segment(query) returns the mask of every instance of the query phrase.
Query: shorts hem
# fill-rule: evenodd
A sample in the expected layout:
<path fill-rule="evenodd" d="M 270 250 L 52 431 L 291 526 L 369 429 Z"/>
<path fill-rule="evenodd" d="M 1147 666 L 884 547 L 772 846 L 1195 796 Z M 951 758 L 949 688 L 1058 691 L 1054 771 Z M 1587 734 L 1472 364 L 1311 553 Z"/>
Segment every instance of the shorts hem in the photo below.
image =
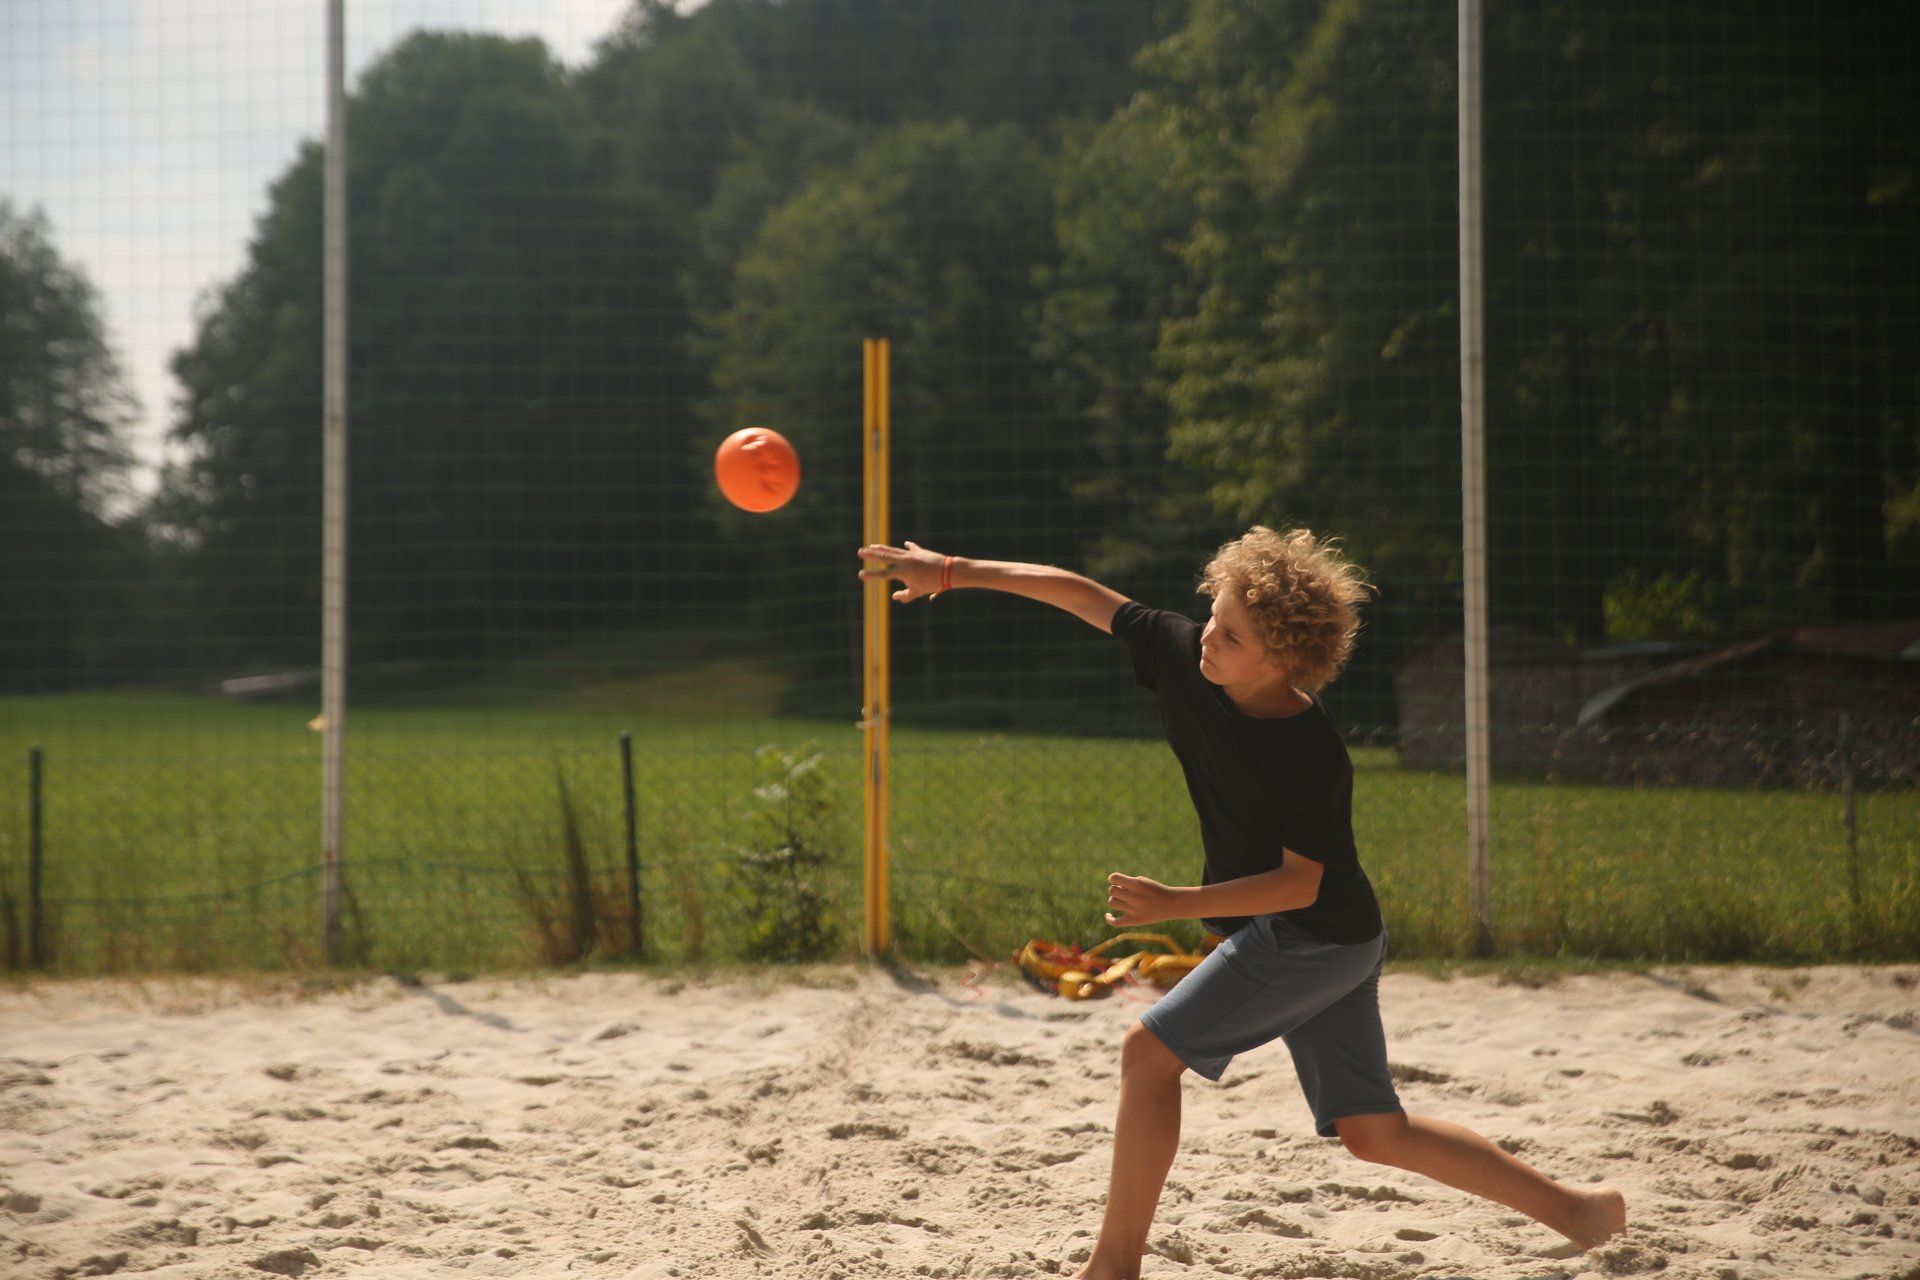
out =
<path fill-rule="evenodd" d="M 1318 1136 L 1325 1138 L 1338 1138 L 1335 1122 L 1340 1119 L 1366 1115 L 1391 1114 L 1405 1114 L 1405 1107 L 1397 1102 L 1389 1105 L 1377 1104 L 1358 1105 L 1338 1110 L 1323 1117 L 1315 1117 L 1315 1130 Z"/>
<path fill-rule="evenodd" d="M 1166 1035 L 1162 1028 L 1143 1014 L 1139 1021 L 1172 1053 L 1197 1075 L 1216 1083 L 1223 1077 L 1225 1069 L 1231 1060 L 1209 1059 L 1197 1054 L 1182 1043 Z"/>

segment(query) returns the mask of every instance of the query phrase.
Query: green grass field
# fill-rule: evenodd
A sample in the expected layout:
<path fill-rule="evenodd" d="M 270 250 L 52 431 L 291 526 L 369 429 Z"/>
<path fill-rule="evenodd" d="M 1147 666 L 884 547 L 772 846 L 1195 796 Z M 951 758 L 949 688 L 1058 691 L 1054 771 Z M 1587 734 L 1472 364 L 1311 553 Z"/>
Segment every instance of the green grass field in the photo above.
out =
<path fill-rule="evenodd" d="M 487 709 L 356 708 L 351 722 L 349 828 L 350 941 L 357 964 L 380 969 L 492 970 L 571 959 L 619 960 L 629 939 L 619 731 L 633 732 L 646 957 L 667 962 L 733 960 L 748 954 L 757 918 L 738 861 L 777 804 L 754 795 L 769 779 L 753 748 L 817 743 L 822 813 L 805 837 L 827 860 L 815 877 L 837 955 L 858 948 L 862 744 L 853 723 L 598 709 L 620 697 L 511 698 Z M 27 746 L 45 749 L 44 898 L 56 972 L 298 968 L 318 964 L 320 742 L 304 705 L 236 705 L 178 693 L 95 693 L 0 700 L 0 921 L 8 963 L 21 962 L 27 898 Z M 1494 791 L 1495 936 L 1503 954 L 1612 960 L 1816 960 L 1920 957 L 1920 795 L 1884 792 L 1858 798 L 1858 860 L 1851 860 L 1838 796 L 1777 791 L 1638 790 L 1505 780 Z M 1176 764 L 1162 743 L 896 728 L 894 735 L 892 914 L 897 945 L 923 961 L 1006 956 L 1029 936 L 1101 939 L 1104 876 L 1114 868 L 1187 884 L 1199 875 L 1197 832 Z M 1464 787 L 1459 776 L 1402 770 L 1387 750 L 1356 750 L 1355 828 L 1400 958 L 1456 956 L 1467 952 Z M 570 874 L 561 778 L 577 820 L 577 869 Z"/>

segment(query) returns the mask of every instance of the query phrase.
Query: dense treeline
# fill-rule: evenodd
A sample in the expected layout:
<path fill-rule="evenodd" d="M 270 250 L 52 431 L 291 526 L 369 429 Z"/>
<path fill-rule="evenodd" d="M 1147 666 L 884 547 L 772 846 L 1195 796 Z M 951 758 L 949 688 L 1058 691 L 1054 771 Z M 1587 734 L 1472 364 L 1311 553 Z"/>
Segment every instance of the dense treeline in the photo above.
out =
<path fill-rule="evenodd" d="M 714 0 L 689 14 L 643 0 L 582 69 L 564 69 L 536 42 L 422 33 L 389 52 L 355 86 L 351 112 L 353 620 L 357 657 L 485 658 L 691 608 L 739 614 L 806 662 L 820 703 L 844 706 L 858 613 L 844 555 L 859 536 L 859 339 L 894 339 L 895 531 L 947 550 L 1074 563 L 1137 595 L 1181 607 L 1207 548 L 1257 520 L 1338 531 L 1383 588 L 1348 715 L 1388 723 L 1387 676 L 1404 646 L 1457 627 L 1459 497 L 1454 33 L 1451 9 L 1399 0 Z M 1915 376 L 1920 164 L 1909 119 L 1917 47 L 1911 6 L 1881 2 L 1821 14 L 1539 0 L 1498 9 L 1487 32 L 1489 441 L 1496 620 L 1555 640 L 1720 639 L 1805 620 L 1864 621 L 1920 612 L 1920 389 Z M 206 665 L 311 661 L 317 651 L 320 412 L 320 151 L 309 145 L 278 180 L 241 272 L 220 291 L 175 367 L 184 392 L 172 435 L 191 452 L 138 522 L 182 612 L 200 620 Z M 969 601 L 930 644 L 924 614 L 900 621 L 902 699 L 958 707 L 1084 691 L 1086 651 L 1068 640 L 1009 659 L 1001 602 Z M 717 436 L 750 422 L 780 427 L 802 448 L 809 482 L 789 510 L 753 519 L 720 508 L 702 477 Z M 28 446 L 11 371 L 2 466 L 81 515 L 99 508 Z M 48 649 L 25 664 L 72 680 L 88 659 Z"/>
<path fill-rule="evenodd" d="M 97 295 L 82 271 L 60 257 L 45 214 L 19 209 L 0 196 L 0 637 L 0 690 L 70 687 L 87 671 L 110 662 L 131 610 L 127 584 L 138 579 L 142 549 L 138 533 L 110 525 L 105 516 L 122 497 L 132 458 L 126 435 L 136 409 L 100 318 Z"/>

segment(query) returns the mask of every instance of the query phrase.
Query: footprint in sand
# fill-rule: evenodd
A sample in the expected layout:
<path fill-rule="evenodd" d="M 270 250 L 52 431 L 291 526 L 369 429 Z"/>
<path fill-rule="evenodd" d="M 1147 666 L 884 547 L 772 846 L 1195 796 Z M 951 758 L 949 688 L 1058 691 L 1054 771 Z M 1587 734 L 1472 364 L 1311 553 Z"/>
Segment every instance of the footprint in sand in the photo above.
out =
<path fill-rule="evenodd" d="M 309 1248 L 277 1250 L 248 1261 L 246 1265 L 253 1269 L 264 1273 L 294 1277 L 302 1276 L 322 1266 L 320 1260 Z"/>
<path fill-rule="evenodd" d="M 1455 1077 L 1440 1071 L 1424 1068 L 1417 1065 L 1389 1062 L 1389 1075 L 1394 1083 L 1421 1083 L 1444 1084 L 1452 1083 Z"/>
<path fill-rule="evenodd" d="M 847 1122 L 831 1125 L 828 1130 L 828 1137 L 835 1139 L 845 1139 L 865 1136 L 891 1140 L 904 1137 L 907 1131 L 903 1128 L 874 1122 Z"/>
<path fill-rule="evenodd" d="M 1280 1218 L 1261 1208 L 1255 1207 L 1230 1217 L 1219 1219 L 1208 1225 L 1207 1231 L 1224 1234 L 1239 1232 L 1259 1232 L 1292 1239 L 1306 1238 L 1311 1234 L 1307 1229 L 1286 1219 Z"/>
<path fill-rule="evenodd" d="M 158 1203 L 158 1198 L 150 1193 L 166 1189 L 169 1185 L 168 1179 L 159 1175 L 141 1175 L 86 1188 L 87 1194 L 102 1199 L 120 1200 L 139 1207 L 149 1207 Z"/>
<path fill-rule="evenodd" d="M 140 1224 L 114 1233 L 109 1242 L 131 1246 L 162 1245 L 194 1247 L 198 1245 L 201 1229 L 197 1226 L 182 1223 L 178 1218 L 170 1217 Z"/>
<path fill-rule="evenodd" d="M 1024 1066 L 1051 1069 L 1055 1064 L 1038 1057 L 993 1045 L 957 1040 L 942 1046 L 951 1056 L 995 1066 Z"/>
<path fill-rule="evenodd" d="M 1607 1275 L 1621 1275 L 1660 1271 L 1668 1266 L 1670 1259 L 1668 1249 L 1661 1246 L 1666 1242 L 1639 1236 L 1630 1229 L 1627 1233 L 1586 1253 L 1586 1260 Z M 1570 1246 L 1577 1252 L 1577 1246 Z"/>

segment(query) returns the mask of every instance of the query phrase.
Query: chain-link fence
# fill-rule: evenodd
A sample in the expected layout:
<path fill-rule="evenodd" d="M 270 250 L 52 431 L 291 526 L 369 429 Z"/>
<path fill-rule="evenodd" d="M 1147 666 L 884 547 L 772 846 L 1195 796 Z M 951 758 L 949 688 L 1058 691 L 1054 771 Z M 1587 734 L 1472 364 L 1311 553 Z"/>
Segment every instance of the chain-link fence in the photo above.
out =
<path fill-rule="evenodd" d="M 892 340 L 893 533 L 945 552 L 1073 566 L 1148 604 L 1199 613 L 1198 567 L 1253 522 L 1337 534 L 1379 588 L 1353 666 L 1326 694 L 1355 758 L 1355 830 L 1401 956 L 1469 947 L 1464 786 L 1455 15 L 1407 0 L 799 0 L 653 4 L 388 0 L 348 5 L 349 664 L 345 954 L 360 965 L 451 968 L 620 959 L 784 959 L 852 953 L 860 936 L 860 341 Z M 1814 9 L 1489 4 L 1484 95 L 1494 944 L 1519 953 L 1772 959 L 1920 954 L 1920 431 L 1915 17 L 1903 4 Z M 188 8 L 26 2 L 0 16 L 0 388 L 0 963 L 63 971 L 319 963 L 323 55 L 322 6 L 216 0 Z M 1198 834 L 1181 776 L 1118 643 L 1034 603 L 969 591 L 897 611 L 893 629 L 892 908 L 897 945 L 924 959 L 1003 956 L 1029 936 L 1098 938 L 1107 871 L 1197 880 Z M 712 492 L 712 447 L 741 425 L 776 427 L 801 451 L 806 483 L 789 508 L 749 517 Z"/>

